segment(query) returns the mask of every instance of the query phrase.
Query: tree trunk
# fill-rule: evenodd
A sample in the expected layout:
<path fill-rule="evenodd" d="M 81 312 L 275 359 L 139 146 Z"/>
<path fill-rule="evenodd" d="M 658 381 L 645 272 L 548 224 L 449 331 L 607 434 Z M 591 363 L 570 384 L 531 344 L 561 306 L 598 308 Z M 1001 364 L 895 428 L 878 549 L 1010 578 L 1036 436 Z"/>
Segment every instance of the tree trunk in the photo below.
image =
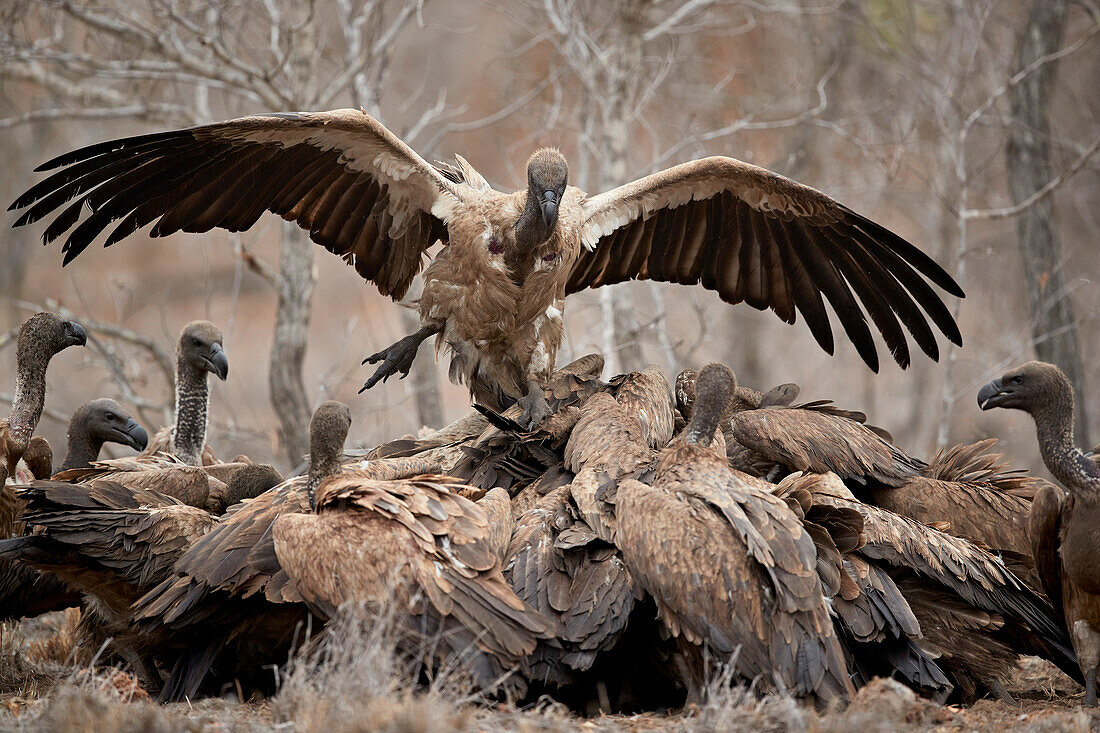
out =
<path fill-rule="evenodd" d="M 309 426 L 311 411 L 303 379 L 303 368 L 309 329 L 311 301 L 315 277 L 314 270 L 314 246 L 302 230 L 292 223 L 283 223 L 280 247 L 280 271 L 278 287 L 278 302 L 274 335 L 270 358 L 269 380 L 271 399 L 279 425 L 279 443 L 281 455 L 292 466 L 297 465 L 309 449 Z"/>
<path fill-rule="evenodd" d="M 1016 219 L 1019 244 L 1022 255 L 1033 337 L 1038 358 L 1058 365 L 1068 376 L 1079 398 L 1074 425 L 1079 444 L 1088 444 L 1088 422 L 1085 406 L 1084 370 L 1077 335 L 1077 327 L 1072 304 L 1062 273 L 1063 263 L 1051 200 L 1046 198 L 1022 212 Z M 1009 93 L 1012 120 L 1006 150 L 1009 189 L 1014 203 L 1021 203 L 1055 176 L 1047 111 L 1050 105 L 1057 62 L 1052 62 L 1032 73 Z M 1058 50 L 1062 43 L 1068 10 L 1066 0 L 1033 0 L 1026 26 L 1020 31 L 1014 53 L 1012 73 L 1016 73 L 1042 57 Z"/>

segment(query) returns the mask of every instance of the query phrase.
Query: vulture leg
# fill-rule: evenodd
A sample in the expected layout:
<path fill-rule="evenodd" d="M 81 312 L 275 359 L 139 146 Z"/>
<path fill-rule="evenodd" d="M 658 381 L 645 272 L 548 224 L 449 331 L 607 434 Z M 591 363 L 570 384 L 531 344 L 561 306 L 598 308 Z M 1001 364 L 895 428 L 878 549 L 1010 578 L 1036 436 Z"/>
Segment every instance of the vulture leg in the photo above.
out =
<path fill-rule="evenodd" d="M 1096 668 L 1092 668 L 1085 671 L 1086 690 L 1084 704 L 1087 707 L 1097 707 L 1096 672 Z"/>
<path fill-rule="evenodd" d="M 537 380 L 529 380 L 526 394 L 518 402 L 523 409 L 522 415 L 516 421 L 528 431 L 534 430 L 539 425 L 550 415 L 552 411 L 545 397 L 544 390 Z"/>
<path fill-rule="evenodd" d="M 400 371 L 402 380 L 408 376 L 418 349 L 422 342 L 437 333 L 442 329 L 441 325 L 423 327 L 413 334 L 406 336 L 387 348 L 366 358 L 362 364 L 383 362 L 359 391 L 360 393 L 372 387 L 380 381 L 384 382 L 389 378 Z"/>
<path fill-rule="evenodd" d="M 1002 702 L 1008 705 L 1017 706 L 1017 703 L 1000 680 L 994 679 L 990 685 L 990 690 Z"/>

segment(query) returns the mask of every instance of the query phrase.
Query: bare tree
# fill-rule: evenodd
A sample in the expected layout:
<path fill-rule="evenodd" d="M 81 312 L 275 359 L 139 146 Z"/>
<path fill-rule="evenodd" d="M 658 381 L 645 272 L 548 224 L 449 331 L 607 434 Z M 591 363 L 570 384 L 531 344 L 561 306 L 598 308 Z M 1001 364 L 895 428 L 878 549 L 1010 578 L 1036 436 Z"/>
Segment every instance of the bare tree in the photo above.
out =
<path fill-rule="evenodd" d="M 59 104 L 55 108 L 33 109 L 0 124 L 67 119 L 137 118 L 182 124 L 211 121 L 213 103 L 229 117 L 241 108 L 274 110 L 332 108 L 339 100 L 352 98 L 375 112 L 384 88 L 399 34 L 415 17 L 422 3 L 417 0 L 338 0 L 335 16 L 322 14 L 314 2 L 271 0 L 240 5 L 219 0 L 85 3 L 32 0 L 19 6 L 23 15 L 5 26 L 0 42 L 6 61 L 0 68 L 0 79 L 38 86 Z M 304 233 L 290 225 L 282 227 L 278 269 L 258 265 L 277 292 L 278 302 L 269 373 L 270 398 L 279 422 L 280 454 L 293 464 L 307 451 L 310 404 L 303 377 L 314 280 L 313 248 Z"/>
<path fill-rule="evenodd" d="M 1078 396 L 1086 394 L 1084 372 L 1073 305 L 1063 274 L 1064 262 L 1050 199 L 1046 198 L 1029 206 L 1015 218 L 1024 268 L 1026 291 L 1036 352 L 1039 358 L 1059 365 L 1068 376 Z M 1057 62 L 1045 64 L 1013 88 L 1009 95 L 1011 119 L 1005 151 L 1009 189 L 1015 205 L 1026 201 L 1057 175 L 1049 118 Z M 1065 0 L 1033 0 L 1026 24 L 1020 29 L 1012 61 L 1012 73 L 1017 74 L 1038 60 L 1057 52 L 1062 46 L 1069 10 Z M 1075 415 L 1075 432 L 1079 439 L 1088 444 L 1087 401 L 1080 400 Z"/>

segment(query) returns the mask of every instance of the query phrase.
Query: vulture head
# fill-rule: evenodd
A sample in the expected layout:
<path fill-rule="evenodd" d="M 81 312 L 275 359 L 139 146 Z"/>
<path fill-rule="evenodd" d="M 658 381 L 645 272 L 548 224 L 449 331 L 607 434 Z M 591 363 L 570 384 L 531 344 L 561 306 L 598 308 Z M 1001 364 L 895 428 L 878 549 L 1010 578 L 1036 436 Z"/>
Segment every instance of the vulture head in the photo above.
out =
<path fill-rule="evenodd" d="M 352 422 L 350 410 L 346 404 L 338 401 L 331 400 L 323 403 L 315 410 L 310 423 L 310 459 L 308 482 L 311 509 L 315 509 L 315 492 L 322 480 L 335 473 L 339 468 L 347 436 Z"/>
<path fill-rule="evenodd" d="M 104 398 L 84 403 L 74 412 L 70 420 L 69 437 L 71 441 L 76 433 L 80 433 L 94 444 L 101 445 L 107 441 L 128 446 L 138 451 L 144 450 L 148 443 L 148 435 L 144 428 L 128 415 L 121 405 L 112 399 Z"/>
<path fill-rule="evenodd" d="M 1062 401 L 1068 395 L 1072 395 L 1072 388 L 1067 377 L 1057 366 L 1046 362 L 1032 361 L 1015 368 L 982 387 L 978 393 L 977 400 L 981 410 L 988 410 L 996 407 L 1016 409 L 1031 413 L 1040 407 Z"/>
<path fill-rule="evenodd" d="M 265 464 L 250 464 L 237 470 L 230 479 L 227 485 L 226 502 L 227 507 L 246 499 L 254 498 L 283 482 L 283 476 L 272 466 Z"/>
<path fill-rule="evenodd" d="M 558 210 L 567 185 L 568 167 L 564 155 L 556 148 L 541 148 L 533 153 L 529 159 L 527 167 L 528 187 L 528 198 L 537 202 L 541 213 L 542 222 L 547 230 L 553 230 L 558 219 Z"/>
<path fill-rule="evenodd" d="M 208 321 L 194 321 L 185 326 L 181 334 L 178 346 L 178 355 L 197 370 L 213 373 L 222 381 L 226 380 L 229 367 L 228 360 L 222 345 L 223 339 L 222 334 L 216 326 Z"/>
<path fill-rule="evenodd" d="M 30 317 L 20 328 L 17 344 L 17 363 L 21 370 L 35 364 L 44 369 L 46 364 L 52 356 L 70 346 L 87 344 L 87 336 L 83 327 L 77 323 L 65 319 L 55 314 L 47 312 L 39 312 Z"/>
<path fill-rule="evenodd" d="M 715 438 L 716 430 L 729 411 L 737 387 L 736 378 L 729 368 L 719 363 L 711 363 L 701 368 L 695 381 L 695 400 L 692 418 L 686 429 L 686 442 L 706 447 L 711 446 Z"/>

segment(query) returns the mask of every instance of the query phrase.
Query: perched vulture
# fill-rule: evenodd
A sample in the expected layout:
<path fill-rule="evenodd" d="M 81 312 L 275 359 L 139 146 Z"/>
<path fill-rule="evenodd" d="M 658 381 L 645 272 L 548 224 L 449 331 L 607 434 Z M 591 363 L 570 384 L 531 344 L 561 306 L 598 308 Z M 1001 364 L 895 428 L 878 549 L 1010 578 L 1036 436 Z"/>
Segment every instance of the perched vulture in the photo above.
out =
<path fill-rule="evenodd" d="M 227 357 L 223 349 L 223 336 L 219 329 L 208 321 L 195 321 L 186 325 L 181 331 L 176 350 L 175 423 L 156 433 L 143 455 L 156 456 L 163 452 L 169 452 L 185 464 L 197 466 L 217 462 L 206 443 L 209 401 L 207 376 L 210 372 L 223 381 L 227 378 L 229 366 Z"/>
<path fill-rule="evenodd" d="M 102 398 L 82 404 L 71 416 L 67 436 L 67 453 L 58 471 L 90 467 L 91 463 L 97 460 L 103 444 L 109 442 L 127 446 L 141 452 L 147 447 L 149 438 L 147 432 L 114 399 Z"/>
<path fill-rule="evenodd" d="M 370 473 L 348 468 L 320 483 L 311 502 L 317 507 L 314 513 L 284 513 L 275 520 L 272 529 L 276 559 L 306 604 L 321 620 L 331 620 L 345 603 L 354 603 L 370 616 L 390 613 L 408 635 L 400 645 L 408 656 L 431 667 L 450 663 L 469 675 L 479 690 L 502 688 L 522 697 L 526 685 L 510 672 L 554 629 L 550 623 L 517 596 L 502 576 L 501 540 L 486 510 L 462 494 L 477 492 L 451 477 L 430 474 L 390 480 L 370 479 Z M 492 519 L 512 521 L 506 498 L 507 516 Z"/>
<path fill-rule="evenodd" d="M 1033 585 L 1031 573 L 1034 566 L 1027 528 L 1033 497 L 1050 484 L 1022 470 L 1009 468 L 1004 456 L 989 452 L 997 440 L 988 439 L 968 445 L 959 445 L 939 452 L 921 474 L 896 487 L 872 484 L 867 500 L 880 507 L 924 523 L 941 527 L 947 533 L 967 539 L 1000 554 L 1019 576 Z"/>
<path fill-rule="evenodd" d="M 140 451 L 146 447 L 148 435 L 116 401 L 104 398 L 83 404 L 71 415 L 67 438 L 67 452 L 60 471 L 86 466 L 97 458 L 104 442 L 123 444 Z M 0 620 L 32 616 L 73 606 L 79 604 L 80 596 L 52 577 L 44 577 L 32 568 L 22 563 L 0 560 L 0 610 Z"/>
<path fill-rule="evenodd" d="M 740 679 L 761 679 L 766 685 L 827 705 L 830 701 L 847 699 L 853 692 L 844 653 L 834 630 L 817 571 L 817 550 L 802 522 L 783 500 L 744 481 L 728 468 L 723 451 L 711 443 L 732 401 L 736 384 L 733 373 L 719 363 L 704 367 L 698 377 L 698 399 L 692 419 L 680 436 L 661 452 L 652 486 L 631 479 L 620 483 L 615 498 L 618 547 L 634 580 L 654 598 L 661 620 L 673 636 L 709 651 L 712 661 L 729 662 Z"/>
<path fill-rule="evenodd" d="M 18 334 L 16 350 L 16 382 L 12 407 L 8 419 L 0 421 L 0 524 L 0 537 L 9 537 L 18 512 L 7 484 L 17 482 L 26 473 L 26 478 L 45 479 L 52 475 L 52 453 L 46 440 L 33 435 L 43 410 L 46 390 L 46 372 L 49 362 L 55 354 L 72 345 L 85 345 L 87 338 L 84 329 L 78 324 L 47 312 L 38 312 L 23 323 Z M 21 461 L 26 469 L 20 469 Z"/>
<path fill-rule="evenodd" d="M 877 427 L 865 425 L 866 416 L 860 412 L 839 409 L 825 400 L 796 405 L 792 404 L 799 391 L 798 385 L 784 384 L 764 394 L 739 387 L 730 411 L 720 425 L 726 444 L 727 455 L 733 467 L 754 475 L 782 476 L 786 472 L 804 471 L 819 472 L 830 471 L 861 484 L 896 486 L 920 474 L 925 466 L 923 462 L 906 454 L 891 443 L 889 433 Z M 687 370 L 678 375 L 676 389 L 680 411 L 689 418 L 695 408 L 694 372 Z"/>
<path fill-rule="evenodd" d="M 461 156 L 454 165 L 430 165 L 372 117 L 357 109 L 325 112 L 257 115 L 215 124 L 103 142 L 54 158 L 37 169 L 56 171 L 17 198 L 10 209 L 26 209 L 15 225 L 31 224 L 63 206 L 43 235 L 48 243 L 72 229 L 63 248 L 67 264 L 114 222 L 107 246 L 155 221 L 153 237 L 180 231 L 247 230 L 267 210 L 307 228 L 313 240 L 343 258 L 385 295 L 402 298 L 435 241 L 446 245 L 425 268 L 420 330 L 366 360 L 382 363 L 363 388 L 399 372 L 406 376 L 420 343 L 432 335 L 452 350 L 451 379 L 465 382 L 476 399 L 499 411 L 518 398 L 523 407 L 520 423 L 533 426 L 549 413 L 541 388 L 552 371 L 561 340 L 564 296 L 584 289 L 639 278 L 704 286 L 731 303 L 745 302 L 793 324 L 800 311 L 821 348 L 832 354 L 834 343 L 826 299 L 862 358 L 876 371 L 879 363 L 868 315 L 899 366 L 910 364 L 906 331 L 933 360 L 940 352 L 929 320 L 952 342 L 962 342 L 957 325 L 933 286 L 962 298 L 961 288 L 931 258 L 901 238 L 822 193 L 767 170 L 726 157 L 712 157 L 681 164 L 592 197 L 569 184 L 566 158 L 555 149 L 538 149 L 527 162 L 527 189 L 509 195 L 497 191 Z"/>
<path fill-rule="evenodd" d="M 1019 654 L 1039 655 L 1050 660 L 1068 673 L 1079 676 L 1067 636 L 1049 603 L 1016 577 L 1000 559 L 967 540 L 953 536 L 916 521 L 859 501 L 835 474 L 808 474 L 791 477 L 797 486 L 811 492 L 815 504 L 854 509 L 863 516 L 865 543 L 858 556 L 886 571 L 902 593 L 919 622 L 922 635 L 921 647 L 929 650 L 965 700 L 971 700 L 988 689 L 1009 700 L 1003 682 L 1015 669 Z"/>
<path fill-rule="evenodd" d="M 1049 598 L 1063 613 L 1086 685 L 1085 706 L 1097 706 L 1097 672 L 1100 667 L 1100 569 L 1097 565 L 1100 549 L 1097 527 L 1100 517 L 1100 465 L 1076 446 L 1073 431 L 1074 394 L 1069 380 L 1056 365 L 1040 362 L 1028 362 L 986 385 L 978 393 L 978 403 L 983 411 L 997 407 L 1017 409 L 1030 413 L 1035 422 L 1041 454 L 1047 467 L 1064 488 L 1048 485 L 1036 495 L 1030 517 L 1030 534 L 1036 570 Z"/>

